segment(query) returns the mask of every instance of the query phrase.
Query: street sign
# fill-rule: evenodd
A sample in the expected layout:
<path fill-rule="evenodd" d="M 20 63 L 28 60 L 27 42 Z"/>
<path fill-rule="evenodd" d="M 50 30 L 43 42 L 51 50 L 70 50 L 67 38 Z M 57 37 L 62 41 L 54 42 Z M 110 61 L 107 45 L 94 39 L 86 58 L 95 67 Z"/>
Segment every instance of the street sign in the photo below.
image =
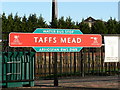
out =
<path fill-rule="evenodd" d="M 76 29 L 46 29 L 38 28 L 32 33 L 37 33 L 50 34 L 83 34 L 80 30 Z"/>
<path fill-rule="evenodd" d="M 12 47 L 101 47 L 102 40 L 100 35 L 82 34 L 43 34 L 39 33 L 41 34 L 35 33 L 10 33 L 9 36 L 10 37 L 9 40 L 9 45 Z"/>
<path fill-rule="evenodd" d="M 37 52 L 78 52 L 84 47 L 33 47 L 33 49 Z"/>
<path fill-rule="evenodd" d="M 84 47 L 33 47 L 33 49 L 37 52 L 78 52 Z M 43 28 L 45 29 L 41 28 L 37 28 L 33 33 L 37 33 L 50 34 L 83 34 L 80 30 L 76 29 L 51 29 L 45 28 L 47 29 Z"/>

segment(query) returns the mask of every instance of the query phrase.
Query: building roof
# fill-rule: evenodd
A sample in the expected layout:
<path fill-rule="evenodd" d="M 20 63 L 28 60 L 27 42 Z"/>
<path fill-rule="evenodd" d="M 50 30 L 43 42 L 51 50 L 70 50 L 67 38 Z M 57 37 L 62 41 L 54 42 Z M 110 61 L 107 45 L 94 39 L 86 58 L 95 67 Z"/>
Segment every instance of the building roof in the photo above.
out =
<path fill-rule="evenodd" d="M 96 21 L 94 18 L 90 17 L 88 17 L 88 18 L 83 21 L 86 22 L 92 22 Z"/>

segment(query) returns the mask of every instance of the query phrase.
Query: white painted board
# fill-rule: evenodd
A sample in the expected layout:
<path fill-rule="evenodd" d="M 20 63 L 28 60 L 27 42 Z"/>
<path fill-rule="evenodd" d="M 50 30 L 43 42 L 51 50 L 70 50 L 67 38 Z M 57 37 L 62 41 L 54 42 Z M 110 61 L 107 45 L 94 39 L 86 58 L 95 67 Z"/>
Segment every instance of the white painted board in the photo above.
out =
<path fill-rule="evenodd" d="M 119 47 L 120 43 L 120 39 L 119 36 L 104 36 L 105 46 L 105 58 L 104 62 L 119 62 L 120 60 L 120 45 Z"/>

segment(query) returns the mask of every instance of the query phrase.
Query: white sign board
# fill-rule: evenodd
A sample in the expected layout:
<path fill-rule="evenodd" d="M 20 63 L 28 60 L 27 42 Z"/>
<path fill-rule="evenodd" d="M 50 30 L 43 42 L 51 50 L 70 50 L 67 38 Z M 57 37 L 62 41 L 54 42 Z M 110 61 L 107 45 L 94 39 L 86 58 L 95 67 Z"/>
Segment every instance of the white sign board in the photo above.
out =
<path fill-rule="evenodd" d="M 104 36 L 105 46 L 105 61 L 103 62 L 120 62 L 120 36 Z"/>

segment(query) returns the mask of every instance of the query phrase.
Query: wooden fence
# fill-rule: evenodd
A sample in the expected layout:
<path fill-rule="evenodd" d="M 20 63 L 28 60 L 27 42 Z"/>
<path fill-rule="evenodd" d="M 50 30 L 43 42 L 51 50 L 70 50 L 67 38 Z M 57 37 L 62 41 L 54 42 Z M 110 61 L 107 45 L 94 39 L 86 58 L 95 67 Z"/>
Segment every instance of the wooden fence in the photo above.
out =
<path fill-rule="evenodd" d="M 58 77 L 71 76 L 79 76 L 96 75 L 100 76 L 103 75 L 118 75 L 119 73 L 120 67 L 120 63 L 115 63 L 113 62 L 109 63 L 105 63 L 104 60 L 105 55 L 104 50 L 104 46 L 100 47 L 102 48 L 84 48 L 79 52 L 67 52 L 69 53 L 63 52 L 58 52 L 57 55 L 57 65 Z M 42 53 L 36 53 L 35 70 L 35 79 L 51 79 L 53 78 L 54 68 L 54 53 L 44 53 L 40 52 Z"/>

